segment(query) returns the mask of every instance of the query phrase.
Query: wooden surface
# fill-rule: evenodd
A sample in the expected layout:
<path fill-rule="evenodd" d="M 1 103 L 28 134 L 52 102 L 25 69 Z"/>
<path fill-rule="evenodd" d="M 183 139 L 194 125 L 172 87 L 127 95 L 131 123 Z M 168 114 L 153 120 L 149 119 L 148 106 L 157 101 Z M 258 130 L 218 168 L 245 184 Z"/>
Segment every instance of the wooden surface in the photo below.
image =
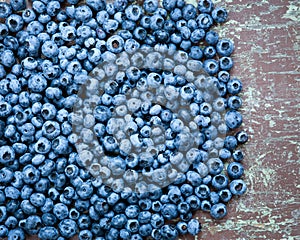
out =
<path fill-rule="evenodd" d="M 248 192 L 242 197 L 232 200 L 228 206 L 228 216 L 220 221 L 214 221 L 206 214 L 200 212 L 195 215 L 201 222 L 203 226 L 203 231 L 196 239 L 240 240 L 245 239 L 265 239 L 276 240 L 282 239 L 295 240 L 300 239 L 300 182 L 299 178 L 300 154 L 300 75 L 299 71 L 300 59 L 300 0 L 261 0 L 257 1 L 247 0 L 227 0 L 225 1 L 214 1 L 220 6 L 224 6 L 229 12 L 229 20 L 221 26 L 216 28 L 222 37 L 233 39 L 236 47 L 234 54 L 235 66 L 232 72 L 234 76 L 242 79 L 244 86 L 242 97 L 244 102 L 243 110 L 244 120 L 243 128 L 250 134 L 250 140 L 243 148 L 246 154 L 245 163 L 246 172 L 245 179 L 248 185 Z M 179 239 L 195 239 L 190 236 L 186 236 Z M 27 239 L 37 239 L 31 237 Z"/>

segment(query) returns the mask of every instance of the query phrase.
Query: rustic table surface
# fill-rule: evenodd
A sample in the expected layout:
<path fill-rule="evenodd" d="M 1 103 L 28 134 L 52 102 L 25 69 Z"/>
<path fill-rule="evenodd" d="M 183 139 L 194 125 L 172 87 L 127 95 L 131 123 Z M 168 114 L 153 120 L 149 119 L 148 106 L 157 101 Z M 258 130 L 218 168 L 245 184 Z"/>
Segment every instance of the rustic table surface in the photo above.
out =
<path fill-rule="evenodd" d="M 300 22 L 300 0 L 294 0 L 215 0 L 216 5 L 225 7 L 229 12 L 229 20 L 221 26 L 215 27 L 222 37 L 230 38 L 234 41 L 236 48 L 234 55 L 235 66 L 231 73 L 243 81 L 244 89 L 242 96 L 244 103 L 242 110 L 244 117 L 244 123 L 241 128 L 246 130 L 250 136 L 250 141 L 243 148 L 246 154 L 244 164 L 246 169 L 245 178 L 249 188 L 245 195 L 230 202 L 227 217 L 219 221 L 212 220 L 209 215 L 201 212 L 194 214 L 203 225 L 203 231 L 195 239 L 239 240 L 246 239 L 264 239 L 277 240 L 281 239 L 300 240 L 300 139 Z M 179 239 L 194 239 L 194 237 L 186 236 Z M 27 239 L 38 239 L 35 237 L 28 237 Z M 196 0 L 188 0 L 192 3 Z"/>

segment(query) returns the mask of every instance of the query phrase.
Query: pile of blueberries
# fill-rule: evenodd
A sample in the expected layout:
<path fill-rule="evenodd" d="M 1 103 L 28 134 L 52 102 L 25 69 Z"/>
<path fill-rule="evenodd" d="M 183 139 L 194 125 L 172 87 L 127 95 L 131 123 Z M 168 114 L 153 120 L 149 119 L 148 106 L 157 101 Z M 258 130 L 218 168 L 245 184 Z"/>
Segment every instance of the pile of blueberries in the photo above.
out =
<path fill-rule="evenodd" d="M 35 235 L 44 240 L 63 240 L 78 235 L 79 240 L 126 239 L 177 239 L 179 235 L 189 234 L 196 235 L 201 231 L 201 225 L 193 216 L 193 212 L 200 209 L 209 213 L 215 219 L 221 219 L 227 215 L 226 205 L 232 198 L 246 193 L 246 185 L 242 178 L 244 170 L 242 163 L 245 154 L 237 146 L 248 141 L 248 134 L 244 131 L 233 131 L 242 125 L 242 116 L 238 111 L 243 102 L 238 95 L 242 89 L 242 81 L 229 75 L 234 62 L 230 56 L 235 48 L 230 39 L 219 39 L 218 34 L 210 29 L 213 25 L 225 22 L 228 13 L 223 7 L 215 7 L 211 0 L 199 0 L 197 7 L 182 0 L 164 0 L 160 3 L 156 0 L 135 1 L 131 0 L 115 0 L 111 2 L 103 0 L 33 0 L 28 7 L 25 0 L 11 0 L 9 4 L 0 1 L 0 238 L 24 240 L 27 235 Z M 184 111 L 177 112 L 181 105 Z"/>

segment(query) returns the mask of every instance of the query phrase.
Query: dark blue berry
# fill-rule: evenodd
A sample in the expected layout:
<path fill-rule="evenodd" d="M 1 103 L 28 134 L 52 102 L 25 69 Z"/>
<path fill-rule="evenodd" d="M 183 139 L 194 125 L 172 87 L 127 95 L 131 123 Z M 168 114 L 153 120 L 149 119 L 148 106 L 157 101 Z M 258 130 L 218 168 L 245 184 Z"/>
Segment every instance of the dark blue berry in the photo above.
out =
<path fill-rule="evenodd" d="M 185 20 L 187 20 L 194 19 L 196 16 L 197 12 L 195 7 L 191 4 L 187 4 L 183 7 L 182 11 L 182 15 Z"/>
<path fill-rule="evenodd" d="M 239 131 L 235 136 L 238 142 L 238 143 L 243 144 L 247 142 L 248 140 L 248 134 L 244 131 Z"/>
<path fill-rule="evenodd" d="M 197 6 L 199 11 L 202 13 L 211 13 L 214 7 L 214 5 L 212 1 L 213 0 L 201 0 L 199 1 L 198 2 L 198 6 Z"/>
<path fill-rule="evenodd" d="M 75 221 L 70 219 L 65 219 L 61 221 L 58 226 L 60 233 L 63 237 L 69 238 L 75 235 L 77 232 L 78 227 Z"/>
<path fill-rule="evenodd" d="M 232 194 L 229 189 L 222 189 L 218 194 L 221 201 L 225 203 L 229 202 L 232 197 Z"/>
<path fill-rule="evenodd" d="M 239 127 L 242 123 L 242 115 L 238 112 L 234 110 L 232 110 L 228 111 L 225 115 L 225 120 L 226 124 L 230 129 L 234 129 Z"/>
<path fill-rule="evenodd" d="M 212 12 L 212 18 L 213 18 L 215 22 L 220 23 L 221 23 L 225 22 L 228 16 L 227 10 L 222 7 L 216 7 Z"/>
<path fill-rule="evenodd" d="M 247 189 L 247 187 L 245 183 L 242 179 L 235 179 L 237 180 L 233 180 L 230 184 L 230 190 L 233 195 L 241 195 L 245 193 Z"/>
<path fill-rule="evenodd" d="M 157 10 L 158 6 L 158 1 L 156 0 L 145 0 L 143 3 L 143 7 L 146 12 L 151 13 L 155 12 Z"/>
<path fill-rule="evenodd" d="M 227 39 L 223 39 L 219 40 L 216 46 L 217 53 L 221 56 L 230 56 L 234 50 L 234 46 L 231 40 Z"/>
<path fill-rule="evenodd" d="M 227 211 L 226 207 L 223 203 L 220 203 L 213 205 L 211 208 L 210 212 L 211 216 L 215 219 L 220 219 L 226 216 L 227 215 Z"/>
<path fill-rule="evenodd" d="M 188 224 L 187 229 L 190 234 L 194 236 L 196 236 L 201 230 L 201 225 L 198 220 L 194 219 L 193 219 L 189 221 Z"/>

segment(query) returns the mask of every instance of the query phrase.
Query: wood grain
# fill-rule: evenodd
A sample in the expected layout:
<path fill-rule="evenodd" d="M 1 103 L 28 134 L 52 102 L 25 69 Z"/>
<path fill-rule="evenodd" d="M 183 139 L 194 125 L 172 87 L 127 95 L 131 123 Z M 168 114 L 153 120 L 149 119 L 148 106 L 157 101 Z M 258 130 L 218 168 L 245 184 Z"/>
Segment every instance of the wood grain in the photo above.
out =
<path fill-rule="evenodd" d="M 209 215 L 201 212 L 196 213 L 195 217 L 201 221 L 203 228 L 203 232 L 194 239 L 243 240 L 247 239 L 266 239 L 277 240 L 281 239 L 300 240 L 300 183 L 299 179 L 300 167 L 300 61 L 300 2 L 296 0 L 262 0 L 258 1 L 244 0 L 229 0 L 223 1 L 217 0 L 216 5 L 225 7 L 229 12 L 229 19 L 225 24 L 215 27 L 221 36 L 233 39 L 236 49 L 233 55 L 235 66 L 231 74 L 243 80 L 244 90 L 242 97 L 244 104 L 242 110 L 244 117 L 244 123 L 241 128 L 246 130 L 250 135 L 250 140 L 243 148 L 246 154 L 244 165 L 246 169 L 245 179 L 248 185 L 248 191 L 244 196 L 232 200 L 228 205 L 228 216 L 220 221 L 212 220 Z M 193 239 L 195 238 L 191 236 L 186 236 L 179 239 Z M 38 239 L 35 237 L 29 237 L 26 239 Z"/>

